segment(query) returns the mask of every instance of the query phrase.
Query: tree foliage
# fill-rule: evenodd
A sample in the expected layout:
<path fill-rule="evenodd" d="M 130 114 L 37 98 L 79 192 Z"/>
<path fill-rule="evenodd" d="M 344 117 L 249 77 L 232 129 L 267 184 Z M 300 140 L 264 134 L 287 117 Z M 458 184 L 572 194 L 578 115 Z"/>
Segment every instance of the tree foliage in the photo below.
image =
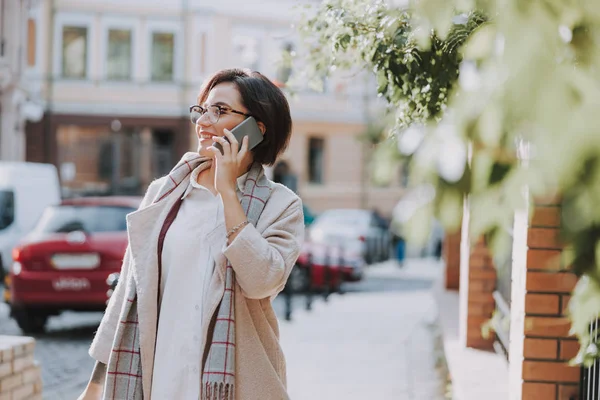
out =
<path fill-rule="evenodd" d="M 572 300 L 573 329 L 583 343 L 579 361 L 589 361 L 598 355 L 588 330 L 589 323 L 600 311 L 600 143 L 600 1 L 594 0 L 419 0 L 404 9 L 381 1 L 361 0 L 327 0 L 301 24 L 300 30 L 309 49 L 307 67 L 312 74 L 320 77 L 334 70 L 363 68 L 373 72 L 377 78 L 379 94 L 387 100 L 394 121 L 390 130 L 401 152 L 410 159 L 413 178 L 431 183 L 437 193 L 429 207 L 447 227 L 457 226 L 464 196 L 468 194 L 473 238 L 486 233 L 492 245 L 499 248 L 507 230 L 511 229 L 515 211 L 532 204 L 532 198 L 560 198 L 562 203 L 561 234 L 566 247 L 562 263 L 587 278 L 581 280 Z M 427 225 L 417 218 L 416 226 Z"/>

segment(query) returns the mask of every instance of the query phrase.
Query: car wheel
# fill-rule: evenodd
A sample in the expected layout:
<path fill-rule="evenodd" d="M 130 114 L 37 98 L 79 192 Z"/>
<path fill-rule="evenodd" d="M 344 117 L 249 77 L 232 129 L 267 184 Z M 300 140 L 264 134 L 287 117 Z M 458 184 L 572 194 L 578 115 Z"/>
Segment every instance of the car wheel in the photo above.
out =
<path fill-rule="evenodd" d="M 290 287 L 293 293 L 298 293 L 306 291 L 309 287 L 309 283 L 308 270 L 297 265 L 295 265 L 292 269 L 290 276 L 288 280 L 288 284 Z"/>
<path fill-rule="evenodd" d="M 13 317 L 24 334 L 35 334 L 44 333 L 46 325 L 48 319 L 48 315 L 34 312 L 24 309 L 17 309 L 12 312 Z"/>

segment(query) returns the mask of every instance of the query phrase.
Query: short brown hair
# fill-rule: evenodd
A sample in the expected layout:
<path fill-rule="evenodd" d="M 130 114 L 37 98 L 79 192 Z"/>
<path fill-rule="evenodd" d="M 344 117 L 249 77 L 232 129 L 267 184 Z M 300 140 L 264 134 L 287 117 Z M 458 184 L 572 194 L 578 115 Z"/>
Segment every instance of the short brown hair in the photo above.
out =
<path fill-rule="evenodd" d="M 230 82 L 235 84 L 240 94 L 243 105 L 256 120 L 262 122 L 265 126 L 264 140 L 252 150 L 255 161 L 265 165 L 273 165 L 281 153 L 286 149 L 290 139 L 292 128 L 292 123 L 289 105 L 284 93 L 272 82 L 259 72 L 246 69 L 225 69 L 217 72 L 205 82 L 198 97 L 199 104 L 203 104 L 214 87 L 222 83 Z"/>

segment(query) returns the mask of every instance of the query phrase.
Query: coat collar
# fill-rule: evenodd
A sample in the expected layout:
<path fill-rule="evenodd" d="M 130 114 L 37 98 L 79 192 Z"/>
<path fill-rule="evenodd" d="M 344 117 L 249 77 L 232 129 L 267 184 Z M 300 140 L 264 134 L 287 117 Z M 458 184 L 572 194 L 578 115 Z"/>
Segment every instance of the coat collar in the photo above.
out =
<path fill-rule="evenodd" d="M 189 184 L 188 182 L 187 187 L 182 197 L 185 199 L 194 188 L 206 190 L 203 186 L 196 182 L 199 174 L 202 170 L 202 167 L 196 167 L 190 175 Z M 246 179 L 249 175 L 249 171 L 244 174 L 238 177 L 236 182 L 237 186 L 236 190 L 238 194 L 243 193 L 246 181 Z"/>

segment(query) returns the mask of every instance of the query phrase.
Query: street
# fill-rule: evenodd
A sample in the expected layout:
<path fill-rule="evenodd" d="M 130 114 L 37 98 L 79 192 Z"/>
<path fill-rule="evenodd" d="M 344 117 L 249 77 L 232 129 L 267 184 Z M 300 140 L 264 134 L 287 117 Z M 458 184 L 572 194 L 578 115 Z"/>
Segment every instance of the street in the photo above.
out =
<path fill-rule="evenodd" d="M 294 296 L 292 321 L 284 322 L 284 297 L 280 295 L 274 300 L 274 308 L 281 321 L 282 345 L 288 359 L 288 381 L 291 398 L 300 400 L 337 399 L 353 399 L 352 392 L 359 398 L 367 398 L 351 384 L 356 382 L 351 370 L 364 377 L 359 387 L 379 396 L 371 398 L 418 400 L 437 400 L 433 393 L 439 392 L 434 370 L 435 359 L 430 326 L 436 312 L 428 292 L 439 266 L 436 262 L 420 261 L 411 266 L 400 268 L 391 262 L 369 268 L 363 282 L 344 285 L 345 295 L 333 294 L 326 303 L 321 296 L 315 296 L 312 311 L 305 311 L 306 296 Z M 68 312 L 49 320 L 47 333 L 36 337 L 35 357 L 41 364 L 45 400 L 73 400 L 87 383 L 94 361 L 86 353 L 102 315 L 98 313 L 78 313 Z M 8 317 L 8 305 L 0 303 L 0 335 L 21 335 L 15 322 Z M 336 339 L 334 344 L 327 337 L 333 333 Z M 387 385 L 377 379 L 389 379 Z M 387 324 L 382 330 L 379 321 Z"/>

